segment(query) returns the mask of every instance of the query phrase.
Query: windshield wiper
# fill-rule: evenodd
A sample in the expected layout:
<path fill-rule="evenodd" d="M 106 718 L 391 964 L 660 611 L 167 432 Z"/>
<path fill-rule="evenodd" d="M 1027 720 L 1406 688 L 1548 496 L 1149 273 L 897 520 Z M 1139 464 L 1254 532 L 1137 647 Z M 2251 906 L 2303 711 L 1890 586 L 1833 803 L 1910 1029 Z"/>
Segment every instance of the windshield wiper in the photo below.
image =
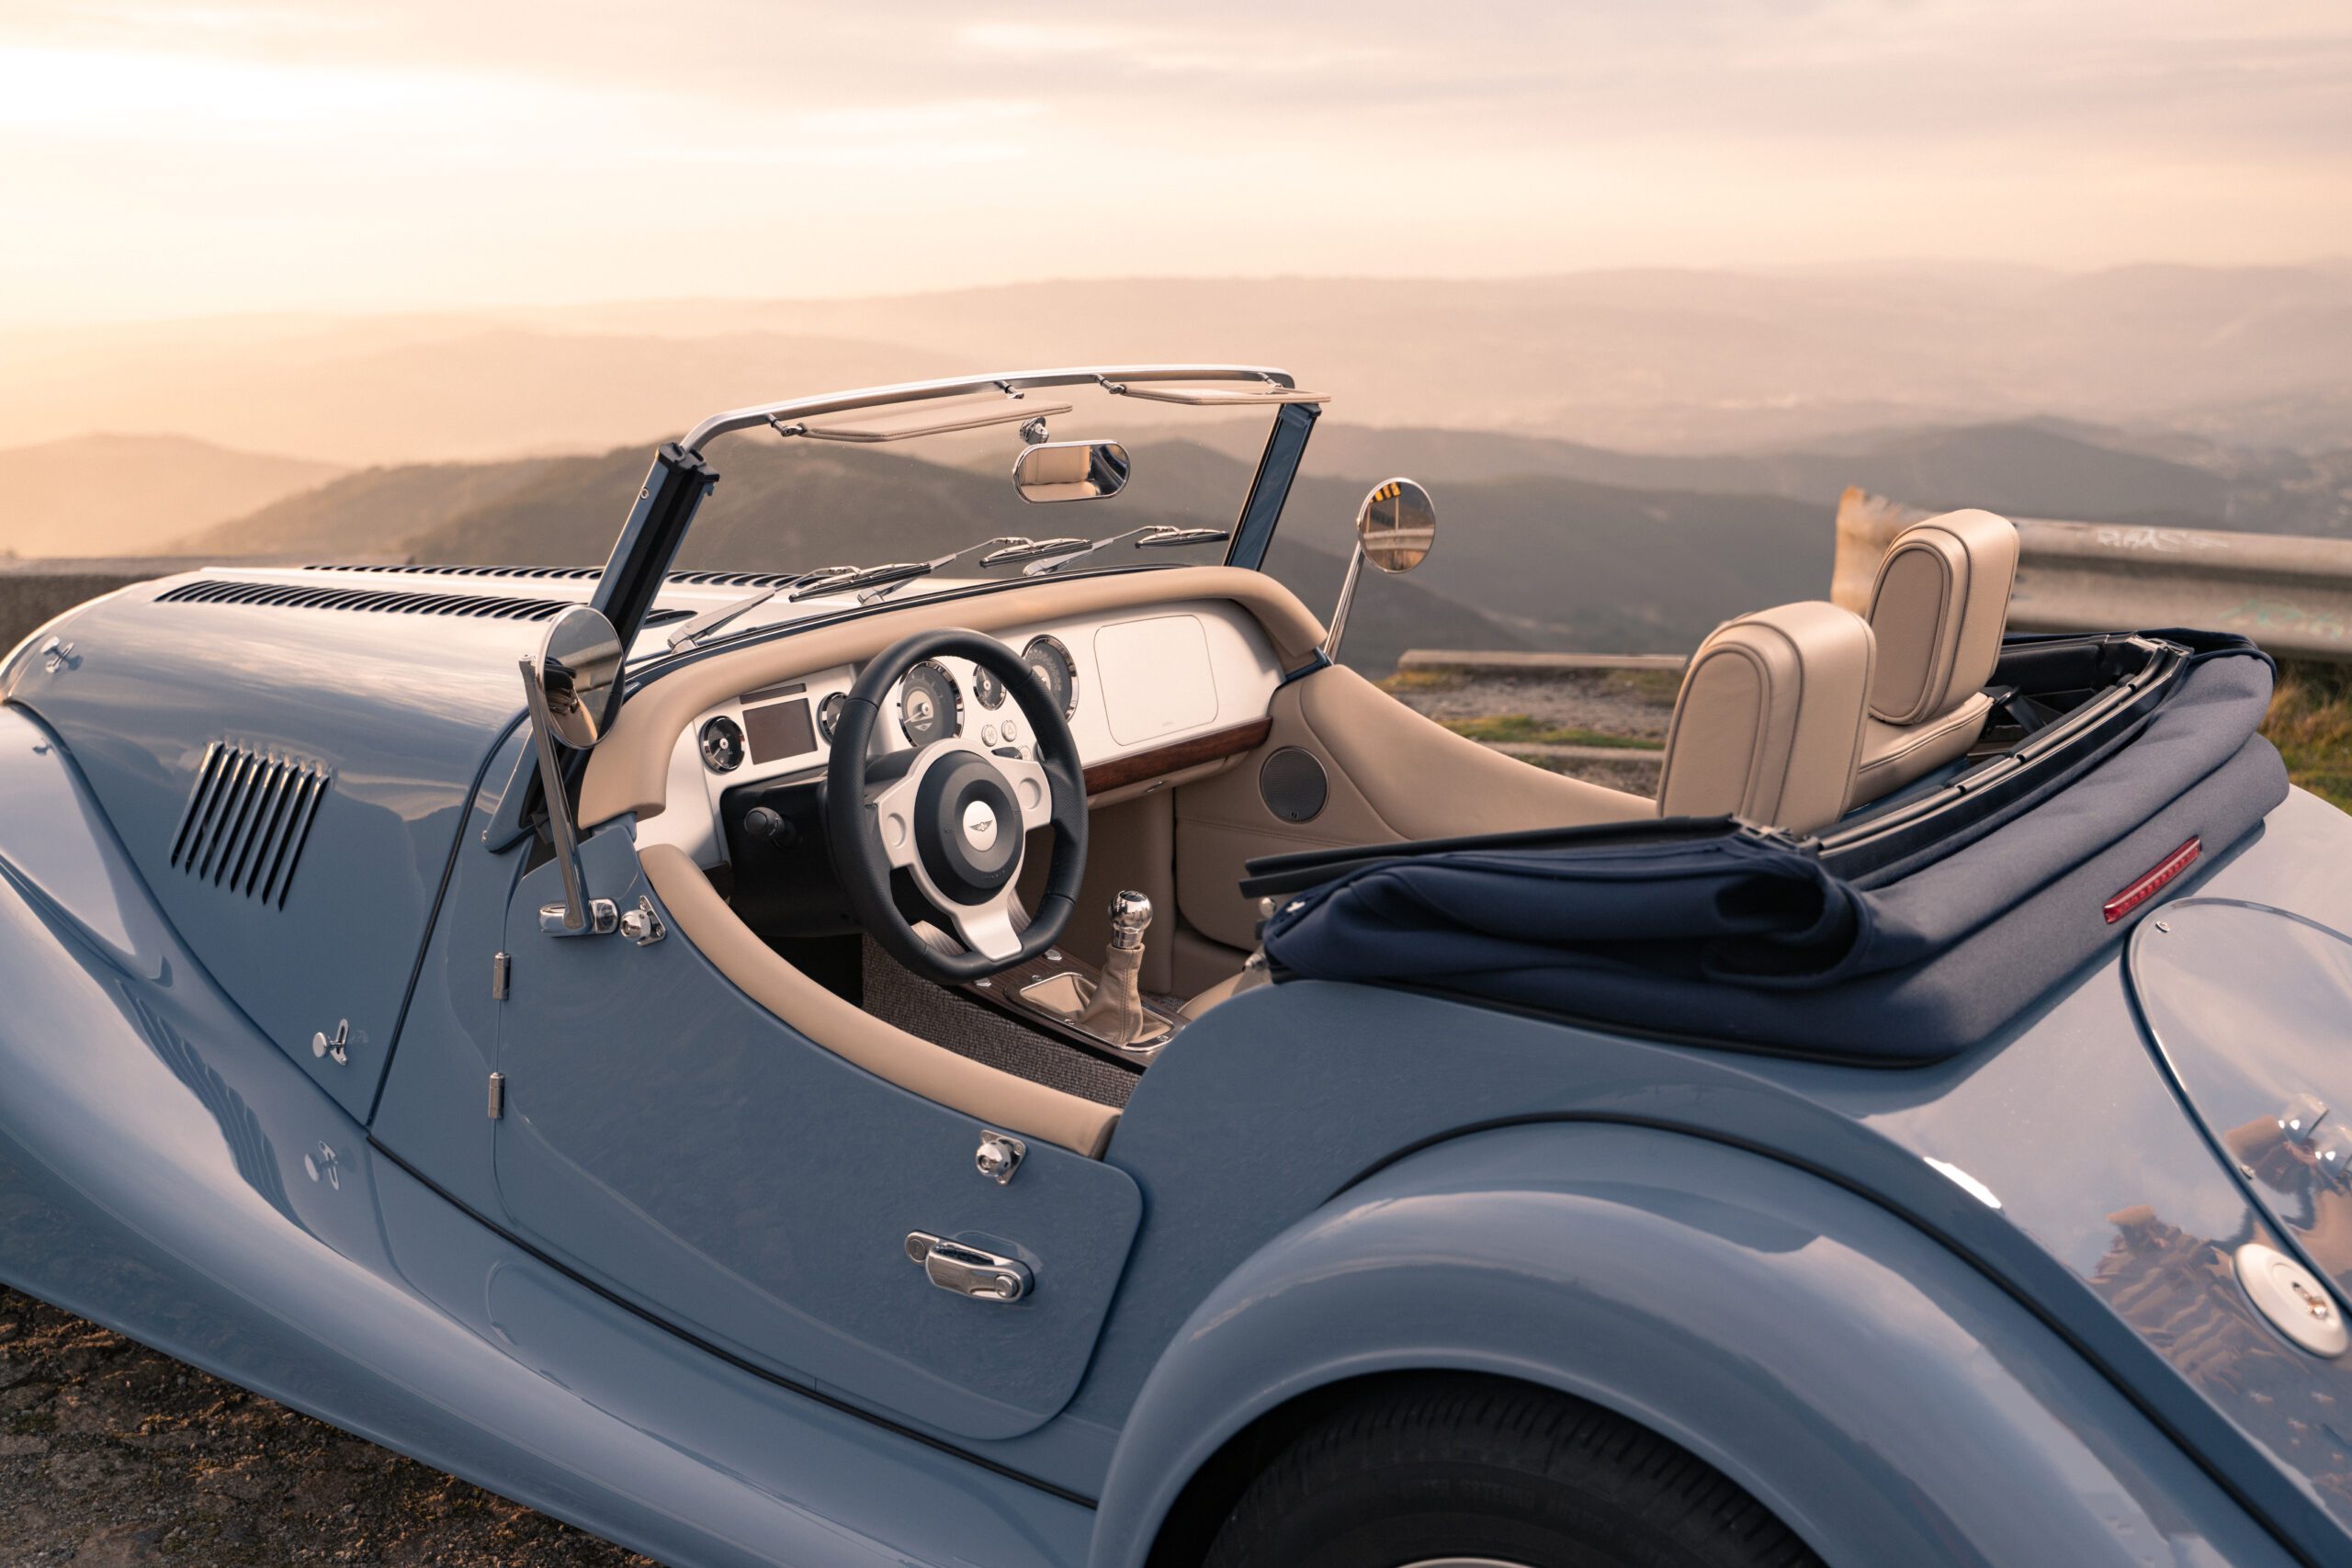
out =
<path fill-rule="evenodd" d="M 977 564 L 986 569 L 1082 545 L 1085 541 L 1074 538 L 1034 540 L 1023 536 L 1000 536 L 923 563 L 905 563 L 906 568 L 879 568 L 875 570 L 890 572 L 890 576 L 859 594 L 861 604 L 871 604 L 887 597 L 909 581 L 944 570 L 969 558 L 977 558 Z"/>
<path fill-rule="evenodd" d="M 1050 559 L 1041 560 L 1023 568 L 1023 576 L 1044 576 L 1097 554 L 1124 546 L 1131 549 L 1174 547 L 1229 539 L 1231 531 L 1206 527 L 1186 527 L 1159 524 L 1085 543 L 1080 547 Z"/>
<path fill-rule="evenodd" d="M 784 584 L 763 589 L 743 599 L 700 615 L 679 626 L 669 637 L 666 643 L 671 652 L 678 652 L 698 642 L 749 612 L 763 604 L 786 589 L 800 590 L 808 583 L 829 581 L 854 573 L 855 568 L 844 565 L 825 567 L 796 576 Z M 795 592 L 792 598 L 801 597 L 800 592 Z"/>

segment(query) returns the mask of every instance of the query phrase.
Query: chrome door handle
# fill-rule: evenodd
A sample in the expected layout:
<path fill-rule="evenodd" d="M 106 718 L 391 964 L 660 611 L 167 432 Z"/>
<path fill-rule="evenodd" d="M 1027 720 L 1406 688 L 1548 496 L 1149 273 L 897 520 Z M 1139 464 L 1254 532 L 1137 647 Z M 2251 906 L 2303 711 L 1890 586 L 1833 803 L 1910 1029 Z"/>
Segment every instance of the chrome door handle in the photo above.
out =
<path fill-rule="evenodd" d="M 1027 1295 L 1034 1280 L 1030 1269 L 1021 1261 L 976 1249 L 927 1233 L 914 1232 L 906 1236 L 905 1250 L 910 1259 L 922 1266 L 931 1282 L 936 1287 L 980 1301 L 1005 1303 L 1020 1301 Z"/>

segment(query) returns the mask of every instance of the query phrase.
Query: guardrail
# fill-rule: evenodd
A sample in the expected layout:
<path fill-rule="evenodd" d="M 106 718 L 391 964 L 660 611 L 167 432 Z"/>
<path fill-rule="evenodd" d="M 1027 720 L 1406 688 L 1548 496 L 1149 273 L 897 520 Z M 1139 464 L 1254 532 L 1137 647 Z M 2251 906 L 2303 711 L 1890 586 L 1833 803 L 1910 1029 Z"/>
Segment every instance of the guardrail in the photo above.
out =
<path fill-rule="evenodd" d="M 2076 632 L 2179 626 L 2241 633 L 2276 655 L 2352 662 L 2352 540 L 2018 518 L 2022 555 L 2008 621 L 2012 630 Z M 1931 513 L 1850 487 L 1838 502 L 1832 600 L 1847 608 L 1864 613 L 1877 568 L 1897 532 Z"/>

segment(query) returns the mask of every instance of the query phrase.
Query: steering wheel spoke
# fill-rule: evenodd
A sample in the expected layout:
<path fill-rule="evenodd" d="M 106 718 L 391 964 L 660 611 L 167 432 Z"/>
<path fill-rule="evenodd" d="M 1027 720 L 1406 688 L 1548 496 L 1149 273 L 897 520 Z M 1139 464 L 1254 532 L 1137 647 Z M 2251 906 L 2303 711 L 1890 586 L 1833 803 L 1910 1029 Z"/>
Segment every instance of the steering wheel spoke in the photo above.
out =
<path fill-rule="evenodd" d="M 1033 831 L 1050 824 L 1054 818 L 1053 783 L 1046 768 L 1039 762 L 1026 759 L 999 759 L 997 765 L 1010 785 L 1021 816 L 1023 831 Z"/>
<path fill-rule="evenodd" d="M 958 906 L 941 911 L 948 915 L 957 936 L 967 949 L 987 958 L 1008 964 L 1020 955 L 1023 935 L 1015 917 L 1017 904 L 1010 886 L 978 908 Z"/>
<path fill-rule="evenodd" d="M 915 829 L 915 815 L 919 788 L 929 755 L 939 749 L 935 744 L 898 779 L 865 792 L 866 809 L 886 863 L 894 870 L 911 870 L 919 858 Z"/>

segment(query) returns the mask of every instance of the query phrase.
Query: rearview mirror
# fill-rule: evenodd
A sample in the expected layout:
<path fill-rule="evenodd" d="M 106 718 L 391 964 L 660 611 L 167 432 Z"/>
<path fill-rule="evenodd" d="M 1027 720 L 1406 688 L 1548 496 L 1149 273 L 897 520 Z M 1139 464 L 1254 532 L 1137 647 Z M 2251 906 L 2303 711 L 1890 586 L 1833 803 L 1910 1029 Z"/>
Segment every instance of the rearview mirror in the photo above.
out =
<path fill-rule="evenodd" d="M 615 628 L 601 612 L 582 604 L 563 611 L 551 624 L 530 669 L 553 737 L 575 750 L 590 750 L 601 739 L 617 716 L 618 683 L 624 651 Z"/>
<path fill-rule="evenodd" d="M 1435 522 L 1433 503 L 1426 489 L 1409 479 L 1393 479 L 1371 490 L 1356 516 L 1356 536 L 1365 558 L 1378 570 L 1393 574 L 1412 570 L 1424 561 L 1433 543 Z"/>
<path fill-rule="evenodd" d="M 1129 457 L 1123 445 L 1109 441 L 1070 441 L 1029 446 L 1021 452 L 1012 469 L 1015 486 L 1024 502 L 1041 503 L 1102 499 L 1117 495 L 1126 485 L 1130 471 Z"/>

